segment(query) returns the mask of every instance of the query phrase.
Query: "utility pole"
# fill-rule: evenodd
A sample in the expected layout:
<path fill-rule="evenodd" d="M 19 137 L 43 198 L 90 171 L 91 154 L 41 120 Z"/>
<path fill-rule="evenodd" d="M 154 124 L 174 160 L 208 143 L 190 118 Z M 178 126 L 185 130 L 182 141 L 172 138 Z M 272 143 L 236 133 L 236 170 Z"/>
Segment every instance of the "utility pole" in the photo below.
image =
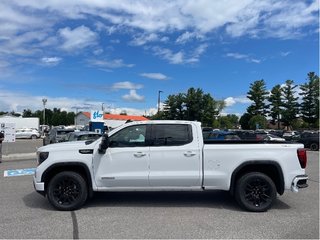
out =
<path fill-rule="evenodd" d="M 43 125 L 45 125 L 45 106 L 47 102 L 47 99 L 45 98 L 42 99 L 44 109 L 43 112 Z"/>
<path fill-rule="evenodd" d="M 160 94 L 164 92 L 160 90 L 158 92 L 158 112 L 157 113 L 161 112 L 160 111 Z"/>

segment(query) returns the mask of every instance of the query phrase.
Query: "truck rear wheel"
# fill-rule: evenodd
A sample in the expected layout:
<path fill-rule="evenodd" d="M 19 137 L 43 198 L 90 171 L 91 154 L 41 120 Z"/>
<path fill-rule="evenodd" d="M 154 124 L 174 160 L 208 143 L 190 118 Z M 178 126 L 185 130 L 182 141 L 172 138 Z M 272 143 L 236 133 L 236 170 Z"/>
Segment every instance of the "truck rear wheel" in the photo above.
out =
<path fill-rule="evenodd" d="M 243 175 L 237 182 L 235 193 L 235 197 L 240 206 L 248 211 L 259 212 L 267 211 L 271 207 L 275 200 L 277 194 L 276 187 L 274 183 L 271 178 L 264 174 L 259 172 L 253 172 Z"/>
<path fill-rule="evenodd" d="M 48 185 L 47 196 L 49 201 L 56 209 L 66 211 L 70 211 L 78 209 L 84 204 L 87 199 L 88 195 L 88 190 L 87 185 L 83 177 L 79 174 L 75 172 L 69 171 L 64 171 L 66 172 L 61 172 L 54 176 L 50 181 Z"/>

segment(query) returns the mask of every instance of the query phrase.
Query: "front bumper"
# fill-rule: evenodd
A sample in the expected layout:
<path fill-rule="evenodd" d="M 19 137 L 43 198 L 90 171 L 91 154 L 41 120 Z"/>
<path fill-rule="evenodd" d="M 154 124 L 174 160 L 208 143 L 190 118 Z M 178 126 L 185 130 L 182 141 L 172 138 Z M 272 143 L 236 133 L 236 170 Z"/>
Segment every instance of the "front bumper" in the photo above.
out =
<path fill-rule="evenodd" d="M 37 182 L 35 176 L 33 178 L 33 184 L 36 191 L 42 195 L 46 194 L 45 193 L 45 189 L 44 184 L 43 182 Z"/>
<path fill-rule="evenodd" d="M 299 188 L 304 188 L 308 187 L 307 181 L 308 179 L 308 175 L 299 175 L 295 177 L 292 182 L 291 187 L 291 191 L 294 192 L 298 192 L 299 190 Z"/>

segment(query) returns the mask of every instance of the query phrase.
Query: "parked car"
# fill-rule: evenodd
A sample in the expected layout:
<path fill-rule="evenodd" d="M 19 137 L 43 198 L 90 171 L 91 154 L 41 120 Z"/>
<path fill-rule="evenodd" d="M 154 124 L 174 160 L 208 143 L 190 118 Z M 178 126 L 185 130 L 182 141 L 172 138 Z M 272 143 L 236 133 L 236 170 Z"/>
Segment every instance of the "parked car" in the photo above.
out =
<path fill-rule="evenodd" d="M 319 132 L 304 132 L 303 134 L 302 132 L 300 139 L 299 138 L 298 142 L 304 144 L 305 148 L 308 148 L 313 151 L 318 151 L 319 149 Z"/>
<path fill-rule="evenodd" d="M 90 131 L 80 131 L 76 132 L 71 132 L 67 134 L 65 142 L 66 141 L 80 141 L 89 140 L 93 140 L 93 141 L 101 137 L 103 135 L 100 133 L 98 133 Z"/>
<path fill-rule="evenodd" d="M 61 142 L 65 141 L 67 134 L 71 132 L 74 132 L 74 129 L 56 128 L 57 127 L 53 128 L 50 131 L 43 140 L 43 145 L 47 145 L 49 144 Z"/>
<path fill-rule="evenodd" d="M 36 139 L 40 137 L 40 133 L 37 130 L 33 129 L 17 129 L 16 132 L 16 139 Z"/>
<path fill-rule="evenodd" d="M 287 141 L 296 140 L 300 138 L 299 132 L 295 131 L 286 131 L 288 132 L 284 132 L 282 137 L 286 139 Z"/>
<path fill-rule="evenodd" d="M 270 141 L 283 142 L 287 140 L 284 138 L 282 138 L 278 136 L 271 134 L 266 134 L 266 135 L 263 139 L 267 141 Z"/>
<path fill-rule="evenodd" d="M 257 136 L 255 132 L 251 130 L 235 130 L 237 131 L 233 131 L 241 138 L 239 139 L 246 140 L 257 140 Z"/>
<path fill-rule="evenodd" d="M 241 139 L 237 134 L 233 132 L 223 131 L 213 131 L 208 134 L 207 133 L 204 139 L 207 140 L 241 140 Z"/>

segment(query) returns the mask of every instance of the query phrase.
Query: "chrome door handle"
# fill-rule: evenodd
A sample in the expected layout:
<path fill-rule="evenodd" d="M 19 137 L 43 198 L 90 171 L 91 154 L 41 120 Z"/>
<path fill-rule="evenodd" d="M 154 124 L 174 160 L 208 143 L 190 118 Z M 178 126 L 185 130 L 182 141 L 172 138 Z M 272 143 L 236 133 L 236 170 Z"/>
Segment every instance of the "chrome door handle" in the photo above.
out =
<path fill-rule="evenodd" d="M 196 155 L 196 153 L 191 151 L 188 151 L 183 154 L 187 157 L 191 157 Z"/>
<path fill-rule="evenodd" d="M 140 152 L 134 153 L 134 156 L 137 157 L 142 157 L 146 156 L 146 153 Z"/>

